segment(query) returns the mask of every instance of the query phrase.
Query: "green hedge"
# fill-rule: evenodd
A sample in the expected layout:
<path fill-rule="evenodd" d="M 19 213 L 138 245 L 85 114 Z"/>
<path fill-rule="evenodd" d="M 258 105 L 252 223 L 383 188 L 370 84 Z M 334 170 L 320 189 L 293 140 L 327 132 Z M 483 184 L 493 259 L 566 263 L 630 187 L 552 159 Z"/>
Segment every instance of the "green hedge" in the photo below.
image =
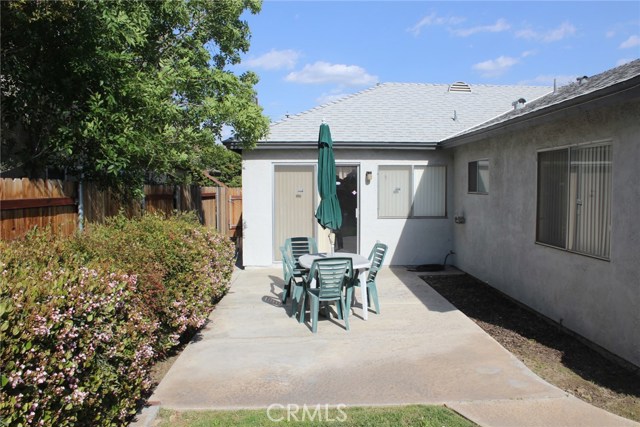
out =
<path fill-rule="evenodd" d="M 156 360 L 203 325 L 215 302 L 226 292 L 233 268 L 233 245 L 228 239 L 203 229 L 192 216 L 182 215 L 168 219 L 151 214 L 137 220 L 128 220 L 120 216 L 103 225 L 92 226 L 84 233 L 69 239 L 54 238 L 45 232 L 34 232 L 21 241 L 0 243 L 0 359 L 1 373 L 0 416 L 6 425 L 81 426 L 101 426 L 126 425 L 137 406 L 151 389 L 150 370 Z"/>
<path fill-rule="evenodd" d="M 154 343 L 154 350 L 162 354 L 174 347 L 182 336 L 188 336 L 203 325 L 216 300 L 224 294 L 233 270 L 234 247 L 230 241 L 217 233 L 207 232 L 192 214 L 179 214 L 167 220 L 158 215 L 145 215 L 140 220 L 132 221 L 121 216 L 115 217 L 106 224 L 91 227 L 81 238 L 74 241 L 75 252 L 83 255 L 85 261 L 97 261 L 108 264 L 128 273 L 137 275 L 147 316 L 155 322 L 160 331 L 157 335 L 158 342 Z"/>

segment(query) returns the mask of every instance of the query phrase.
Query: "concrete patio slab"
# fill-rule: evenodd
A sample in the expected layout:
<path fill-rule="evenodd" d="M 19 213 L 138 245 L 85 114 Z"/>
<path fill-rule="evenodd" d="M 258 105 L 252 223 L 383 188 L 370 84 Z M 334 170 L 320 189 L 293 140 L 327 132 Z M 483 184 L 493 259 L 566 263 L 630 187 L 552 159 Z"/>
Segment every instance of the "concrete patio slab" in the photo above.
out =
<path fill-rule="evenodd" d="M 310 324 L 301 324 L 287 315 L 289 304 L 285 307 L 280 303 L 282 270 L 273 268 L 236 270 L 230 291 L 211 314 L 209 323 L 183 351 L 159 385 L 150 400 L 162 407 L 176 409 L 212 409 L 265 408 L 272 404 L 323 405 L 350 405 L 445 404 L 483 426 L 582 425 L 625 426 L 637 424 L 581 402 L 536 376 L 528 368 L 420 279 L 419 274 L 402 268 L 384 268 L 378 275 L 381 315 L 370 312 L 369 320 L 363 321 L 360 307 L 356 305 L 350 317 L 350 331 L 345 330 L 343 321 L 333 318 L 320 320 L 317 334 L 311 334 Z M 137 425 L 148 425 L 152 417 L 149 410 L 141 415 Z M 532 417 L 535 413 L 545 415 L 537 425 Z"/>
<path fill-rule="evenodd" d="M 567 396 L 566 398 L 556 399 L 540 399 L 458 402 L 450 402 L 445 405 L 482 426 L 507 427 L 578 427 L 637 426 L 638 424 L 632 421 L 609 413 L 586 403 L 572 396 Z"/>

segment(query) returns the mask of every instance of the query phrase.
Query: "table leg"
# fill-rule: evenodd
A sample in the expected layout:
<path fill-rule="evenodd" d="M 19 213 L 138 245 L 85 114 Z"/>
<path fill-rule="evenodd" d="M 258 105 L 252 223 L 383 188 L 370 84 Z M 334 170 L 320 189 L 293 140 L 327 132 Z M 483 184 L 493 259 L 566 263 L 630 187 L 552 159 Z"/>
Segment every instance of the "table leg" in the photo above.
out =
<path fill-rule="evenodd" d="M 359 279 L 361 291 L 361 297 L 362 303 L 361 301 L 363 312 L 363 319 L 366 320 L 368 319 L 368 300 L 367 296 L 366 275 L 366 271 L 367 270 L 363 269 L 359 271 Z"/>

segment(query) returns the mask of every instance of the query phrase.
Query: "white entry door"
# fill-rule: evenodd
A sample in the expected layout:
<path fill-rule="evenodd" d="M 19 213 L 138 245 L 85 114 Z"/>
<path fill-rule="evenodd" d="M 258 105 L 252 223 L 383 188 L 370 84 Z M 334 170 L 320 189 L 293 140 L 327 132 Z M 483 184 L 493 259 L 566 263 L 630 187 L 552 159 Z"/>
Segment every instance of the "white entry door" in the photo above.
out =
<path fill-rule="evenodd" d="M 315 196 L 316 192 L 315 181 L 315 167 L 311 165 L 276 165 L 274 171 L 274 225 L 273 248 L 274 258 L 277 262 L 281 260 L 280 246 L 284 244 L 286 238 L 297 236 L 308 236 L 315 237 L 316 222 L 315 215 Z"/>

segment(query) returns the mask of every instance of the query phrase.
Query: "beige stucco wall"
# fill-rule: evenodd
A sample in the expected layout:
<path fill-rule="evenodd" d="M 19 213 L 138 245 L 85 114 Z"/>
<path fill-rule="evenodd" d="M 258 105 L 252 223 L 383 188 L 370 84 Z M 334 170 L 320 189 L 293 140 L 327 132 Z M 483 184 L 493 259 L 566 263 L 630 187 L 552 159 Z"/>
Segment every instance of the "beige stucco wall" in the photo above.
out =
<path fill-rule="evenodd" d="M 452 247 L 452 195 L 450 190 L 447 195 L 448 218 L 440 219 L 399 219 L 377 218 L 377 169 L 379 165 L 417 164 L 421 165 L 430 164 L 447 165 L 447 181 L 452 182 L 451 151 L 415 150 L 346 150 L 336 147 L 335 154 L 337 164 L 358 165 L 360 174 L 359 214 L 360 222 L 360 252 L 366 256 L 377 240 L 387 244 L 389 248 L 384 265 L 415 265 L 427 263 L 441 263 L 445 256 Z M 273 230 L 273 194 L 274 164 L 317 164 L 317 153 L 316 149 L 293 149 L 289 150 L 256 150 L 243 153 L 243 265 L 248 266 L 270 266 L 275 262 L 272 248 Z M 324 231 L 319 226 L 316 231 L 321 251 L 323 249 Z M 364 176 L 367 171 L 372 171 L 374 178 L 368 185 Z"/>
<path fill-rule="evenodd" d="M 560 118 L 543 124 L 531 126 L 496 137 L 454 148 L 454 213 L 464 213 L 466 224 L 454 224 L 453 232 L 456 255 L 455 262 L 459 267 L 626 360 L 640 366 L 640 106 L 637 102 Z M 537 150 L 607 140 L 612 142 L 613 188 L 610 262 L 535 244 L 536 208 Z M 488 195 L 467 194 L 467 162 L 486 158 L 490 159 L 490 191 Z"/>

